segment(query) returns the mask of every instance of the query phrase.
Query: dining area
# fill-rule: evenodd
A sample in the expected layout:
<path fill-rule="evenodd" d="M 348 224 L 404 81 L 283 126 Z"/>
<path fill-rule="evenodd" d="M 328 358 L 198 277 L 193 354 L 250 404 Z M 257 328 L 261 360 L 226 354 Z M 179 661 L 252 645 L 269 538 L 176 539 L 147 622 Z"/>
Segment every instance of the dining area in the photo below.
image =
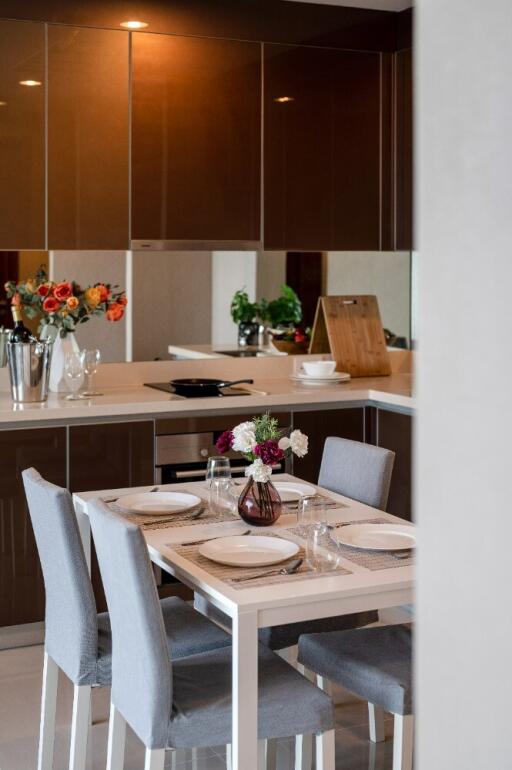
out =
<path fill-rule="evenodd" d="M 85 770 L 91 766 L 91 735 L 96 729 L 91 704 L 99 691 L 110 692 L 108 736 L 94 768 L 129 769 L 134 739 L 143 753 L 144 770 L 224 766 L 229 770 L 332 770 L 353 766 L 342 740 L 334 691 L 341 689 L 367 708 L 364 739 L 370 768 L 379 766 L 379 747 L 385 746 L 392 770 L 411 770 L 413 761 L 412 622 L 385 622 L 386 610 L 412 604 L 414 585 L 415 527 L 385 511 L 395 458 L 389 450 L 333 436 L 326 440 L 317 484 L 305 483 L 299 476 L 272 472 L 271 461 L 291 453 L 299 460 L 308 452 L 308 439 L 299 429 L 285 434 L 268 414 L 238 425 L 217 440 L 218 455 L 209 459 L 205 480 L 147 487 L 87 490 L 73 494 L 48 482 L 33 468 L 23 471 L 23 481 L 45 582 L 46 604 L 44 663 L 37 769 L 53 770 L 59 670 L 73 687 L 68 769 Z M 90 577 L 93 549 L 99 565 L 108 612 L 97 612 Z M 194 601 L 175 596 L 159 597 L 159 589 L 167 578 L 187 588 Z M 246 479 L 232 478 L 228 450 L 241 452 L 247 461 Z"/>

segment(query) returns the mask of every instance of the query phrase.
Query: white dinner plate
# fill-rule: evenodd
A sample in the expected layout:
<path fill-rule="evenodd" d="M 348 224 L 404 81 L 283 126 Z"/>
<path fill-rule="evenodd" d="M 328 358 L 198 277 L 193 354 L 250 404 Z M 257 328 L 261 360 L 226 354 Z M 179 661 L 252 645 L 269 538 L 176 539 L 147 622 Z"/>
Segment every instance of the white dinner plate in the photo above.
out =
<path fill-rule="evenodd" d="M 294 502 L 305 496 L 311 496 L 316 494 L 316 490 L 313 486 L 306 484 L 294 482 L 277 481 L 272 483 L 280 495 L 282 502 Z"/>
<path fill-rule="evenodd" d="M 298 382 L 314 384 L 326 384 L 328 383 L 333 384 L 348 381 L 351 379 L 350 374 L 343 372 L 336 372 L 331 375 L 317 376 L 313 376 L 309 375 L 304 372 L 297 372 L 299 373 L 290 375 L 290 379 Z"/>
<path fill-rule="evenodd" d="M 152 492 L 148 493 L 131 494 L 119 498 L 116 502 L 120 507 L 128 512 L 141 514 L 158 515 L 165 515 L 183 512 L 196 506 L 201 503 L 201 499 L 194 495 L 188 493 L 176 492 Z"/>
<path fill-rule="evenodd" d="M 235 536 L 213 539 L 201 545 L 199 549 L 199 553 L 211 560 L 224 565 L 243 567 L 255 567 L 273 565 L 289 559 L 298 553 L 300 547 L 292 542 L 276 537 L 253 535 L 249 536 Z"/>
<path fill-rule="evenodd" d="M 416 545 L 415 528 L 411 525 L 403 525 L 391 523 L 387 524 L 379 524 L 363 523 L 339 527 L 332 532 L 332 537 L 342 544 L 361 549 L 390 551 L 395 550 L 413 549 Z"/>

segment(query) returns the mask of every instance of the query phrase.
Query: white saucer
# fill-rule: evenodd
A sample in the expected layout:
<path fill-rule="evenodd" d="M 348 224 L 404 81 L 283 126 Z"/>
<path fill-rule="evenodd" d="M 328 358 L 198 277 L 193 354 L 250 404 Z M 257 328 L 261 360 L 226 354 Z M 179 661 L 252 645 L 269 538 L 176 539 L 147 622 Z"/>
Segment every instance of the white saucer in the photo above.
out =
<path fill-rule="evenodd" d="M 189 493 L 173 492 L 150 492 L 127 495 L 119 498 L 116 502 L 117 505 L 127 512 L 134 513 L 152 515 L 167 515 L 171 513 L 180 513 L 199 505 L 202 500 L 198 497 Z"/>
<path fill-rule="evenodd" d="M 278 537 L 252 536 L 235 536 L 213 539 L 200 546 L 199 553 L 209 559 L 218 563 L 231 566 L 246 567 L 256 567 L 276 564 L 286 560 L 297 554 L 300 547 L 296 544 Z"/>
<path fill-rule="evenodd" d="M 318 376 L 313 376 L 309 375 L 304 372 L 299 371 L 297 374 L 290 375 L 290 379 L 298 382 L 314 384 L 338 383 L 348 381 L 351 379 L 350 374 L 343 372 L 336 372 L 330 375 Z"/>

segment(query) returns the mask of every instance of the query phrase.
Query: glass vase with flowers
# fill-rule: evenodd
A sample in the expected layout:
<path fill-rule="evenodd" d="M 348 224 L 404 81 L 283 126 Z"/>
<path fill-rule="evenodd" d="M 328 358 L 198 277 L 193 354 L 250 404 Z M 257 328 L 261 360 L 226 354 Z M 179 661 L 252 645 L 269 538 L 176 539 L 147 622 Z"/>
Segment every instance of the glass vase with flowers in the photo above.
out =
<path fill-rule="evenodd" d="M 249 524 L 257 526 L 269 526 L 276 522 L 282 512 L 282 503 L 278 492 L 271 481 L 273 467 L 291 453 L 299 457 L 305 456 L 308 450 L 308 438 L 299 430 L 293 430 L 288 438 L 279 428 L 277 419 L 267 413 L 250 421 L 244 422 L 221 434 L 216 445 L 220 455 L 233 450 L 241 453 L 250 463 L 245 472 L 248 480 L 238 500 L 238 511 L 241 518 Z"/>

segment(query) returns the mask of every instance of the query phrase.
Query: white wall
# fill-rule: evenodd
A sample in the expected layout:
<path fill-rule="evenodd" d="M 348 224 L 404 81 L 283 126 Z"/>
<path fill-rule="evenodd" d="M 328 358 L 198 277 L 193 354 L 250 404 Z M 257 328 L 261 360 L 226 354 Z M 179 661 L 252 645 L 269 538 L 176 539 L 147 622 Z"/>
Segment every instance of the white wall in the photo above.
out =
<path fill-rule="evenodd" d="M 212 294 L 211 341 L 214 345 L 235 344 L 237 340 L 237 328 L 231 319 L 230 308 L 232 297 L 237 290 L 245 288 L 253 302 L 256 296 L 256 268 L 257 252 L 232 252 L 214 251 L 212 255 Z"/>
<path fill-rule="evenodd" d="M 512 496 L 511 467 L 512 403 L 511 399 L 512 263 L 512 98 L 512 5 L 510 0 L 419 0 L 417 24 L 419 187 L 419 370 L 418 375 L 419 419 L 416 483 L 420 530 L 417 655 L 418 770 L 506 770 L 512 766 L 510 699 L 512 675 Z"/>
<path fill-rule="evenodd" d="M 50 279 L 58 281 L 65 280 L 74 280 L 83 286 L 101 282 L 117 285 L 122 289 L 126 289 L 126 252 L 116 251 L 50 251 L 49 270 Z M 81 348 L 99 348 L 104 362 L 124 361 L 126 354 L 127 316 L 117 323 L 108 322 L 104 317 L 95 317 L 78 327 L 76 337 Z"/>
<path fill-rule="evenodd" d="M 327 252 L 327 295 L 371 294 L 377 296 L 383 326 L 399 336 L 410 338 L 410 252 Z"/>
<path fill-rule="evenodd" d="M 270 301 L 280 295 L 280 286 L 286 282 L 286 252 L 278 251 L 263 251 L 258 253 L 257 262 L 256 289 L 256 295 L 258 300 L 264 297 Z"/>

